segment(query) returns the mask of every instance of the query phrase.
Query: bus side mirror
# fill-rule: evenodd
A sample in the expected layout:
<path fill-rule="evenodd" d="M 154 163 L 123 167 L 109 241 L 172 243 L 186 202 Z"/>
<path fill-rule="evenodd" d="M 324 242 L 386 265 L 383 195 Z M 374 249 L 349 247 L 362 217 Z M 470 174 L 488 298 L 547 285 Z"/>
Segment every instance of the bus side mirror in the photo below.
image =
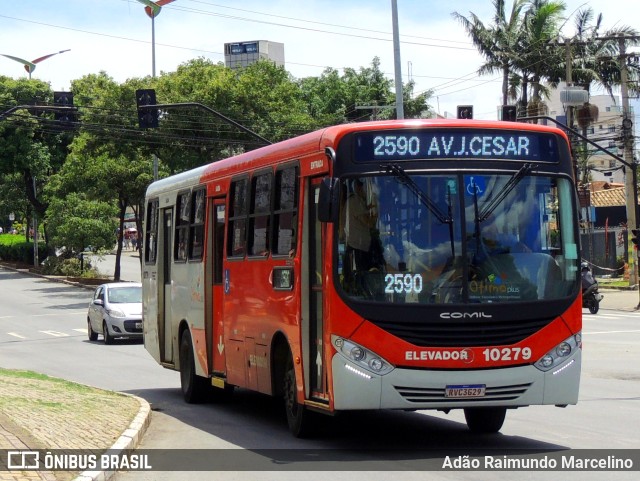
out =
<path fill-rule="evenodd" d="M 332 223 L 336 221 L 338 214 L 338 191 L 337 182 L 332 177 L 327 177 L 322 180 L 319 189 L 318 201 L 317 218 L 322 222 Z"/>

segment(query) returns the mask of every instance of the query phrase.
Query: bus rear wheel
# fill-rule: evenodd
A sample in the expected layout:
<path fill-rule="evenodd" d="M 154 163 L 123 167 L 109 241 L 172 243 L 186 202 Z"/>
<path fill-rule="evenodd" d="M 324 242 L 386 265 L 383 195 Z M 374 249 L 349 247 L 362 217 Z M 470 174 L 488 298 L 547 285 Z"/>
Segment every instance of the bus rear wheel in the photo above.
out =
<path fill-rule="evenodd" d="M 472 432 L 485 434 L 492 433 L 497 433 L 501 428 L 504 422 L 506 414 L 506 408 L 498 407 L 481 407 L 477 408 L 465 408 L 464 411 L 465 417 L 468 427 Z"/>
<path fill-rule="evenodd" d="M 297 438 L 303 438 L 309 436 L 312 432 L 310 414 L 297 400 L 297 388 L 294 365 L 290 354 L 286 364 L 284 375 L 284 400 L 288 426 L 291 433 Z"/>
<path fill-rule="evenodd" d="M 197 375 L 195 368 L 195 362 L 193 354 L 193 345 L 190 333 L 187 329 L 183 334 L 181 338 L 179 354 L 180 366 L 180 378 L 183 397 L 186 402 L 191 404 L 203 402 L 207 397 L 211 387 L 208 383 L 208 379 Z"/>

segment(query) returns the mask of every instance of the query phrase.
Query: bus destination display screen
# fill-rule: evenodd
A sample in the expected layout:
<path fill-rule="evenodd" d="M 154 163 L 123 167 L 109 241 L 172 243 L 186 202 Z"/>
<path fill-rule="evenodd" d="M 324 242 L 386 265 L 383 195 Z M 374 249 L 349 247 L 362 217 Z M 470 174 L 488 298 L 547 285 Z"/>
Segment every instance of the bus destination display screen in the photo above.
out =
<path fill-rule="evenodd" d="M 554 163 L 558 161 L 558 146 L 556 138 L 553 134 L 537 132 L 499 130 L 466 129 L 430 130 L 393 130 L 356 133 L 354 141 L 354 159 L 358 162 L 363 162 L 444 159 L 460 160 L 469 159 L 520 161 L 547 163 Z"/>

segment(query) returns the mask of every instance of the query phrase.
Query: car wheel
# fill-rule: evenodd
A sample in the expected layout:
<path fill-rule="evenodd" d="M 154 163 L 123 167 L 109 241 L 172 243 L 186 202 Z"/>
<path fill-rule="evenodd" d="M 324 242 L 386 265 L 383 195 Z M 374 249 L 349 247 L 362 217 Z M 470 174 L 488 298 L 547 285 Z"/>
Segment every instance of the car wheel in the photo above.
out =
<path fill-rule="evenodd" d="M 98 333 L 94 331 L 93 331 L 90 320 L 88 319 L 87 318 L 87 323 L 88 339 L 91 341 L 96 341 L 98 337 Z"/>
<path fill-rule="evenodd" d="M 179 354 L 180 368 L 180 377 L 182 393 L 185 401 L 191 404 L 203 402 L 207 397 L 210 391 L 210 387 L 209 380 L 196 374 L 193 352 L 193 346 L 190 333 L 187 329 L 183 334 L 181 338 Z"/>
<path fill-rule="evenodd" d="M 106 321 L 103 321 L 103 332 L 104 344 L 108 345 L 113 344 L 113 337 L 109 334 L 108 327 Z"/>

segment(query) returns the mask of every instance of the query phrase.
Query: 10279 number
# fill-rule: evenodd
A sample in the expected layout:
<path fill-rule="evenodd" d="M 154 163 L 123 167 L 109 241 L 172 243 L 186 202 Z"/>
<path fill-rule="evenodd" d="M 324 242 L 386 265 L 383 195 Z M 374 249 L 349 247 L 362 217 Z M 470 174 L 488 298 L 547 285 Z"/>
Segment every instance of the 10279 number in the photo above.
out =
<path fill-rule="evenodd" d="M 482 351 L 485 361 L 510 361 L 527 360 L 531 359 L 532 353 L 531 348 L 527 347 L 521 348 L 515 347 L 513 348 L 487 348 Z"/>

